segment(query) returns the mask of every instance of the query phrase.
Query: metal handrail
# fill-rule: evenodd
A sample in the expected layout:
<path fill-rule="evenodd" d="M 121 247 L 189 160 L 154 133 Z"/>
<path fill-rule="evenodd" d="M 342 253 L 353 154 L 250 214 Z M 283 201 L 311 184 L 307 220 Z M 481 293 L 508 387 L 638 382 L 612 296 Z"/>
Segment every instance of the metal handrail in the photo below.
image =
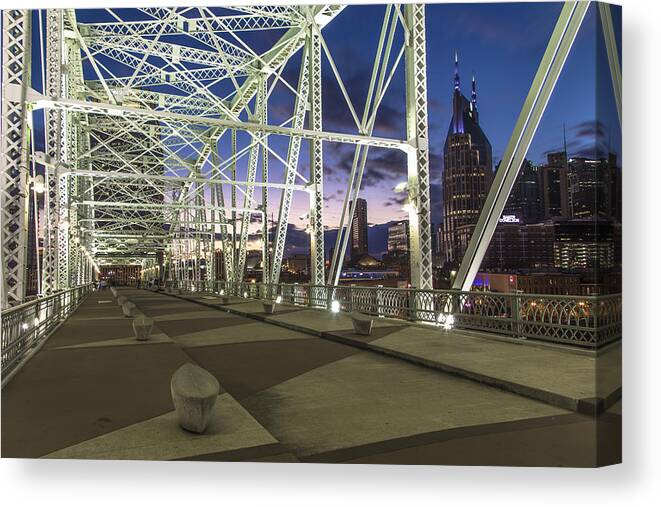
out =
<path fill-rule="evenodd" d="M 377 316 L 505 335 L 513 338 L 537 340 L 592 349 L 596 349 L 621 338 L 621 294 L 594 296 L 553 295 L 446 290 L 426 290 L 406 288 L 350 286 L 320 286 L 301 284 L 232 283 L 220 281 L 169 281 L 167 286 L 200 292 L 208 292 L 262 299 L 277 299 L 285 303 L 309 307 L 330 309 L 333 301 L 341 311 L 358 311 Z"/>
<path fill-rule="evenodd" d="M 94 284 L 87 284 L 68 289 L 9 308 L 2 311 L 1 322 L 2 335 L 1 342 L 1 365 L 2 385 L 4 386 L 11 376 L 17 371 L 21 364 L 43 344 L 46 339 L 78 306 L 82 301 L 92 290 Z"/>

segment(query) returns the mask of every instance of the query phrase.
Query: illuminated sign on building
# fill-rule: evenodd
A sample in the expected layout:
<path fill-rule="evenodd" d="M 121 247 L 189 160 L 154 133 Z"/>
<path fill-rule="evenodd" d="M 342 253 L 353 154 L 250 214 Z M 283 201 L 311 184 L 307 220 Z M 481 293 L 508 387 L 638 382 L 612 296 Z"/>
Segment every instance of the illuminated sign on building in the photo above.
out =
<path fill-rule="evenodd" d="M 503 215 L 499 220 L 500 223 L 520 223 L 520 219 L 518 218 L 514 215 Z"/>

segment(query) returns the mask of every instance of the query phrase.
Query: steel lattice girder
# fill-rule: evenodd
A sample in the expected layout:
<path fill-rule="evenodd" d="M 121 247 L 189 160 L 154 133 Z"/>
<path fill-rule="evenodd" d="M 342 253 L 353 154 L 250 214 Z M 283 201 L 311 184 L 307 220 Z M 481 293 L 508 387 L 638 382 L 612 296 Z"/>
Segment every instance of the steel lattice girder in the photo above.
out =
<path fill-rule="evenodd" d="M 408 154 L 408 181 L 409 193 L 413 198 L 409 204 L 410 255 L 411 261 L 411 282 L 414 287 L 421 289 L 432 289 L 431 221 L 429 189 L 430 182 L 429 167 L 429 147 L 427 105 L 427 78 L 425 20 L 425 10 L 423 5 L 407 4 L 405 8 L 405 16 L 409 31 L 406 52 L 407 131 L 409 139 L 414 139 L 416 149 Z"/>
<path fill-rule="evenodd" d="M 17 83 L 7 83 L 8 96 L 21 95 L 22 106 L 46 107 L 47 153 L 41 162 L 47 167 L 48 195 L 46 253 L 43 276 L 46 292 L 84 281 L 90 276 L 84 252 L 117 253 L 119 239 L 132 239 L 123 249 L 152 255 L 153 248 L 167 250 L 171 261 L 173 255 L 212 255 L 215 226 L 220 225 L 227 279 L 241 280 L 245 264 L 249 216 L 261 212 L 263 238 L 269 237 L 266 216 L 269 186 L 282 191 L 272 259 L 264 240 L 262 246 L 266 280 L 278 281 L 294 190 L 306 191 L 310 196 L 310 222 L 313 283 L 324 283 L 323 204 L 323 141 L 347 143 L 362 147 L 376 146 L 404 151 L 425 185 L 426 87 L 424 75 L 424 7 L 406 8 L 406 24 L 401 14 L 391 17 L 393 30 L 400 20 L 407 34 L 407 62 L 411 60 L 417 75 L 406 84 L 413 92 L 417 123 L 408 126 L 408 140 L 380 138 L 369 135 L 379 103 L 392 76 L 382 69 L 379 87 L 364 126 L 355 134 L 324 132 L 321 110 L 321 59 L 324 52 L 348 97 L 320 31 L 344 8 L 340 6 L 313 6 L 309 7 L 236 8 L 246 15 L 217 16 L 208 9 L 140 9 L 151 20 L 124 22 L 109 10 L 118 23 L 77 23 L 75 11 L 47 11 L 47 90 L 43 96 Z M 281 83 L 296 95 L 291 125 L 268 125 L 267 103 L 274 86 Z M 235 33 L 256 29 L 285 30 L 274 46 L 256 55 Z M 285 63 L 302 48 L 299 79 L 294 87 L 280 77 Z M 310 180 L 297 172 L 301 140 L 310 139 Z M 216 160 L 217 142 L 229 130 L 232 134 L 232 157 L 227 161 Z M 272 155 L 286 166 L 283 183 L 269 181 L 268 158 Z M 290 140 L 286 158 L 280 157 L 267 143 L 272 136 L 285 136 Z M 248 175 L 243 182 L 236 175 L 236 159 L 248 155 Z M 230 81 L 236 90 L 223 97 L 211 91 L 214 83 Z M 227 220 L 222 185 L 230 185 L 232 219 Z M 251 145 L 237 150 L 237 130 L 250 134 Z M 205 47 L 178 44 L 185 38 L 195 39 Z M 262 154 L 262 181 L 257 181 L 258 152 Z M 261 204 L 254 196 L 254 186 L 262 187 Z M 243 195 L 243 210 L 237 209 L 237 191 Z M 131 69 L 119 72 L 111 60 Z M 83 62 L 94 71 L 83 76 Z M 363 149 L 361 172 L 368 151 Z M 429 204 L 419 203 L 422 215 Z M 159 86 L 158 91 L 144 88 L 149 85 Z M 191 247 L 190 236 L 198 238 Z"/>
<path fill-rule="evenodd" d="M 25 97 L 29 83 L 30 55 L 29 49 L 31 28 L 29 11 L 19 10 L 5 10 L 1 12 L 3 17 L 2 38 L 2 160 L 1 176 L 2 214 L 2 251 L 3 273 L 2 307 L 22 302 L 25 296 L 25 279 L 27 255 L 27 236 L 28 202 L 26 189 L 28 184 L 28 154 L 29 148 L 28 115 Z"/>

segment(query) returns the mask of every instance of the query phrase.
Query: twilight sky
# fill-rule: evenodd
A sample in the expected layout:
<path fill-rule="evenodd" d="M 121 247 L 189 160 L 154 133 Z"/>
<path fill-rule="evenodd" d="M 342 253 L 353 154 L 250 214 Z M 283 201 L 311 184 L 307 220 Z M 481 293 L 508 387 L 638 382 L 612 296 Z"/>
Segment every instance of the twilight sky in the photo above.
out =
<path fill-rule="evenodd" d="M 465 4 L 427 4 L 428 87 L 432 186 L 431 193 L 433 223 L 441 221 L 442 198 L 441 179 L 443 167 L 442 148 L 451 116 L 454 53 L 458 51 L 463 94 L 469 95 L 471 75 L 475 74 L 481 124 L 493 147 L 494 165 L 500 160 L 561 8 L 562 3 L 497 3 Z M 596 8 L 592 3 L 528 154 L 533 163 L 543 163 L 547 152 L 563 149 L 563 123 L 566 127 L 569 155 L 598 156 L 609 150 L 620 153 L 621 135 L 613 98 L 609 71 Z M 324 30 L 324 36 L 359 117 L 362 113 L 385 7 L 381 5 L 351 5 L 339 14 Z M 391 191 L 397 183 L 407 178 L 404 156 L 394 150 L 371 149 L 360 194 L 368 200 L 368 219 L 371 224 L 380 224 L 407 217 L 402 210 L 402 195 Z M 330 234 L 337 226 L 353 154 L 352 146 L 324 143 L 325 194 L 326 204 L 324 222 Z M 405 86 L 402 60 L 377 115 L 374 135 L 405 139 Z M 324 130 L 356 133 L 356 128 L 325 56 L 322 66 Z M 287 247 L 293 251 L 299 250 L 307 240 L 304 221 L 298 217 L 308 212 L 309 200 L 305 193 L 295 193 L 290 219 L 292 235 Z M 269 101 L 269 123 L 280 123 L 290 118 L 293 110 L 293 94 L 280 84 Z M 282 35 L 282 30 L 240 35 L 256 51 L 263 51 Z M 78 20 L 85 22 L 111 21 L 109 14 L 101 10 L 77 10 Z M 296 86 L 301 55 L 300 50 L 286 66 L 283 75 L 292 86 Z M 309 175 L 308 148 L 304 140 L 298 167 L 299 174 Z M 271 181 L 283 181 L 283 165 L 271 155 Z M 272 137 L 269 145 L 286 159 L 287 139 Z M 269 210 L 277 217 L 281 192 L 271 189 Z M 146 18 L 132 9 L 116 9 L 123 20 Z M 392 63 L 401 46 L 402 31 L 400 26 L 393 47 Z M 618 8 L 612 10 L 618 37 L 622 10 Z M 110 62 L 109 67 L 122 76 L 132 70 Z M 238 162 L 239 179 L 245 176 L 247 161 L 246 156 Z M 229 155 L 229 141 L 220 140 L 221 157 Z M 249 135 L 238 133 L 239 149 L 249 143 Z M 33 83 L 40 83 L 39 65 L 33 65 Z M 38 55 L 38 30 L 34 30 L 34 50 Z M 94 77 L 87 63 L 84 71 L 87 78 Z M 40 137 L 37 124 L 37 145 Z M 197 16 L 192 10 L 187 16 Z"/>

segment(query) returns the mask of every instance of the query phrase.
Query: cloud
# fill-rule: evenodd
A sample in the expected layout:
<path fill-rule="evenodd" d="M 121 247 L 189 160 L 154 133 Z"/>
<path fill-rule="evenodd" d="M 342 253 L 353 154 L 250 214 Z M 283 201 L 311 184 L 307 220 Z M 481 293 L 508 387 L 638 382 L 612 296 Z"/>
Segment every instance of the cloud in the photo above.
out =
<path fill-rule="evenodd" d="M 441 24 L 442 29 L 446 30 L 449 37 L 456 35 L 468 36 L 487 45 L 498 44 L 511 51 L 521 50 L 532 51 L 538 46 L 543 46 L 546 42 L 538 42 L 540 33 L 550 32 L 553 28 L 553 21 L 558 15 L 549 15 L 549 9 L 558 9 L 552 4 L 545 6 L 536 6 L 524 13 L 519 11 L 516 4 L 494 4 L 487 6 L 476 4 L 472 6 L 456 6 L 462 10 L 453 16 L 445 16 L 450 20 Z"/>
<path fill-rule="evenodd" d="M 567 130 L 567 151 L 570 157 L 600 158 L 608 156 L 609 151 L 609 136 L 607 127 L 602 123 L 598 121 L 584 121 L 571 126 Z M 560 145 L 546 150 L 542 153 L 545 158 L 551 153 L 560 152 L 564 151 L 564 146 Z"/>
<path fill-rule="evenodd" d="M 404 153 L 398 150 L 379 148 L 371 148 L 368 154 L 362 181 L 362 187 L 379 185 L 384 182 L 395 182 L 406 178 L 407 170 L 406 157 Z M 326 150 L 325 174 L 330 177 L 339 176 L 339 180 L 345 180 L 351 171 L 356 147 L 349 145 L 335 145 Z"/>
<path fill-rule="evenodd" d="M 407 201 L 408 197 L 406 193 L 398 193 L 400 194 L 395 194 L 387 199 L 384 203 L 384 207 L 402 207 Z"/>
<path fill-rule="evenodd" d="M 362 118 L 371 76 L 371 65 L 366 62 L 362 64 L 356 61 L 355 48 L 344 46 L 333 49 L 333 56 L 339 66 L 338 71 L 359 122 Z M 325 130 L 346 133 L 357 133 L 358 129 L 350 109 L 334 74 L 328 65 L 323 65 L 321 81 L 322 85 L 322 94 L 323 126 Z M 374 125 L 374 135 L 402 138 L 406 130 L 403 95 L 404 91 L 402 79 L 393 79 L 379 106 Z M 293 114 L 293 99 L 288 91 L 289 99 L 270 103 L 268 108 L 284 120 Z M 298 86 L 298 67 L 287 64 L 282 76 L 294 89 Z M 342 68 L 341 62 L 356 62 Z"/>
<path fill-rule="evenodd" d="M 407 172 L 407 163 L 405 154 L 398 150 L 373 149 L 368 156 L 365 172 L 363 178 L 363 184 L 371 186 L 380 184 L 386 181 L 391 182 L 406 178 Z"/>
<path fill-rule="evenodd" d="M 608 137 L 607 127 L 599 121 L 585 121 L 573 126 L 570 130 L 574 138 L 584 138 L 602 140 Z"/>

